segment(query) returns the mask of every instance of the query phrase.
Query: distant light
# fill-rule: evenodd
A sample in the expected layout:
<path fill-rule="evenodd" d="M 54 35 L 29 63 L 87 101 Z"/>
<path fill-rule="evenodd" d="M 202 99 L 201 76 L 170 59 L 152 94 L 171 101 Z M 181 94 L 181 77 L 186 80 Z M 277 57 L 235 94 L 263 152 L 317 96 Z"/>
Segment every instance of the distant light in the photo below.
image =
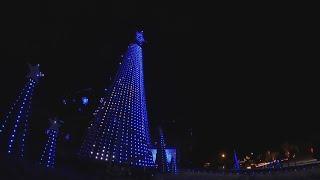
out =
<path fill-rule="evenodd" d="M 223 152 L 221 155 L 222 158 L 225 158 L 226 156 Z"/>
<path fill-rule="evenodd" d="M 65 138 L 67 141 L 70 140 L 70 134 L 66 134 Z"/>
<path fill-rule="evenodd" d="M 64 98 L 62 101 L 65 106 L 67 103 L 67 102 Z"/>
<path fill-rule="evenodd" d="M 82 97 L 82 104 L 84 105 L 88 105 L 89 101 L 90 100 L 86 97 Z"/>

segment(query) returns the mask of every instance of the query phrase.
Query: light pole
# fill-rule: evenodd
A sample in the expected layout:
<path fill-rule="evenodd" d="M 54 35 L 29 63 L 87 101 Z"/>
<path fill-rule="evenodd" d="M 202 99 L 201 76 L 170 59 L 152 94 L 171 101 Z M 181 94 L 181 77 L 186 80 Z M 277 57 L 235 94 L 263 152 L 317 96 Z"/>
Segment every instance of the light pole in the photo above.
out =
<path fill-rule="evenodd" d="M 223 166 L 222 167 L 223 171 L 225 169 L 225 165 L 226 153 L 221 153 L 220 156 Z"/>

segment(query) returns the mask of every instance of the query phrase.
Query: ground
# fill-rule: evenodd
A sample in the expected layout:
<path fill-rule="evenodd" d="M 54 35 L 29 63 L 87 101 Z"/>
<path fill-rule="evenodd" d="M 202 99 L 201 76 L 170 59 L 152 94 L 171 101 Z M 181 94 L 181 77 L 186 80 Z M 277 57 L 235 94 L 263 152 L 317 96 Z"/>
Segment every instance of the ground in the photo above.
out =
<path fill-rule="evenodd" d="M 293 180 L 297 179 L 302 180 L 316 180 L 320 179 L 320 166 L 314 166 L 295 168 L 289 170 L 285 170 L 273 171 L 275 170 L 252 173 L 252 171 L 248 171 L 244 173 L 238 174 L 234 173 L 212 172 L 196 171 L 198 172 L 183 171 L 176 175 L 145 174 L 142 171 L 133 173 L 129 177 L 127 171 L 122 171 L 118 168 L 114 170 L 111 170 L 107 168 L 102 169 L 94 168 L 90 170 L 90 166 L 83 168 L 84 169 L 73 167 L 58 167 L 55 169 L 46 169 L 33 162 L 19 162 L 7 161 L 2 159 L 0 162 L 0 180 L 30 179 L 44 179 L 49 180 L 53 179 L 58 180 L 70 179 L 83 180 L 89 179 L 92 180 L 116 180 L 114 179 L 124 180 L 137 179 L 142 180 L 146 179 L 163 180 L 212 180 L 262 180 Z"/>
<path fill-rule="evenodd" d="M 299 180 L 316 180 L 320 179 L 320 169 L 318 166 L 317 168 L 307 169 L 302 169 L 294 171 L 295 170 L 289 171 L 271 172 L 270 174 L 269 172 L 258 174 L 241 174 L 243 175 L 235 174 L 231 174 L 211 173 L 181 173 L 178 175 L 174 176 L 170 175 L 163 176 L 158 176 L 154 179 L 159 180 Z"/>

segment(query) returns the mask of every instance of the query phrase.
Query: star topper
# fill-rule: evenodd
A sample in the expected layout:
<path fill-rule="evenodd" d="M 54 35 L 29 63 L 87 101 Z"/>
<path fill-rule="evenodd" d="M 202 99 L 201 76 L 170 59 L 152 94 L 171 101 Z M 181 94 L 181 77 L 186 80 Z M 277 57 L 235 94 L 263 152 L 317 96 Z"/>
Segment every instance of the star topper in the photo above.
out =
<path fill-rule="evenodd" d="M 56 117 L 52 118 L 49 118 L 49 120 L 51 125 L 49 129 L 50 129 L 58 131 L 60 126 L 64 123 L 63 121 Z"/>
<path fill-rule="evenodd" d="M 39 67 L 41 66 L 39 64 L 35 65 L 28 64 L 29 69 L 30 71 L 28 75 L 27 74 L 27 78 L 30 78 L 36 81 L 39 81 L 40 78 L 44 76 L 45 75 L 41 72 L 40 71 Z"/>

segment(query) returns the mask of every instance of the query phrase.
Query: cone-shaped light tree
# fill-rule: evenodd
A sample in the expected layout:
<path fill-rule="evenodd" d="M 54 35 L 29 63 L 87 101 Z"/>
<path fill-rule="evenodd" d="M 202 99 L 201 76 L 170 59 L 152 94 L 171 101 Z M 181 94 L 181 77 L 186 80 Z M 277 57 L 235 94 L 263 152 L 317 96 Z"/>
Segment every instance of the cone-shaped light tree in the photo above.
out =
<path fill-rule="evenodd" d="M 39 64 L 34 66 L 29 64 L 30 73 L 27 76 L 27 80 L 23 88 L 19 94 L 17 98 L 9 110 L 6 116 L 1 120 L 0 129 L 1 149 L 11 156 L 20 159 L 24 157 L 25 146 L 26 134 L 28 130 L 28 121 L 30 116 L 31 106 L 32 99 L 34 91 L 38 84 L 40 80 L 44 75 L 40 72 L 39 68 Z"/>
<path fill-rule="evenodd" d="M 56 158 L 56 152 L 57 140 L 59 132 L 59 129 L 63 122 L 57 118 L 52 118 L 54 119 L 49 119 L 51 125 L 50 126 L 46 133 L 48 137 L 47 141 L 44 148 L 43 152 L 41 156 L 40 163 L 41 165 L 47 168 L 52 168 L 55 166 Z"/>
<path fill-rule="evenodd" d="M 159 136 L 157 146 L 156 163 L 158 171 L 162 173 L 167 173 L 169 170 L 168 162 L 166 152 L 166 147 L 165 140 L 162 128 L 159 127 Z"/>
<path fill-rule="evenodd" d="M 80 156 L 85 158 L 101 160 L 119 164 L 125 164 L 138 167 L 150 167 L 154 165 L 152 159 L 152 154 L 150 150 L 150 138 L 147 114 L 145 92 L 144 86 L 143 63 L 142 46 L 144 42 L 143 32 L 137 32 L 136 35 L 135 42 L 129 45 L 127 50 L 123 58 L 116 76 L 110 88 L 109 87 L 105 96 L 95 112 L 95 115 L 88 129 L 83 143 L 80 150 Z"/>
<path fill-rule="evenodd" d="M 239 159 L 238 159 L 236 151 L 234 149 L 234 168 L 236 171 L 240 170 L 240 168 Z"/>
<path fill-rule="evenodd" d="M 171 158 L 170 165 L 170 173 L 175 174 L 177 173 L 177 166 L 175 157 L 172 156 Z"/>

